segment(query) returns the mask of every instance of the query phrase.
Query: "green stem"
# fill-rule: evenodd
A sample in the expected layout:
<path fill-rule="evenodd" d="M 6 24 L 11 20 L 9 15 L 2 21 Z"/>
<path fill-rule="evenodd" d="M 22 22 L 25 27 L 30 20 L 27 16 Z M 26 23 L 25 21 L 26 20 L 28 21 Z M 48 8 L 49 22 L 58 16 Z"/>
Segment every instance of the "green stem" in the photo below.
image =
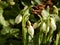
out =
<path fill-rule="evenodd" d="M 56 35 L 56 40 L 55 45 L 58 45 L 59 38 L 59 34 Z"/>
<path fill-rule="evenodd" d="M 26 31 L 24 20 L 22 20 L 22 29 L 23 41 L 23 45 L 26 45 L 26 37 L 27 31 L 26 33 L 27 29 Z"/>

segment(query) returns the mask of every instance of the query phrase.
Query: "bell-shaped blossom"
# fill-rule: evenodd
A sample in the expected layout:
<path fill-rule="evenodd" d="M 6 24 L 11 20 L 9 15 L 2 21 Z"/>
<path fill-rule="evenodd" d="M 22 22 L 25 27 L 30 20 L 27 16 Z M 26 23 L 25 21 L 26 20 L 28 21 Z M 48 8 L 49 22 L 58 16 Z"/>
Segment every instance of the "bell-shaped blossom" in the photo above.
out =
<path fill-rule="evenodd" d="M 22 16 L 20 15 L 18 15 L 15 20 L 15 23 L 19 24 L 22 20 Z"/>
<path fill-rule="evenodd" d="M 56 30 L 56 26 L 54 18 L 51 18 L 51 26 L 52 30 Z"/>
<path fill-rule="evenodd" d="M 46 20 L 49 14 L 46 10 L 42 10 L 41 14 L 44 20 Z"/>

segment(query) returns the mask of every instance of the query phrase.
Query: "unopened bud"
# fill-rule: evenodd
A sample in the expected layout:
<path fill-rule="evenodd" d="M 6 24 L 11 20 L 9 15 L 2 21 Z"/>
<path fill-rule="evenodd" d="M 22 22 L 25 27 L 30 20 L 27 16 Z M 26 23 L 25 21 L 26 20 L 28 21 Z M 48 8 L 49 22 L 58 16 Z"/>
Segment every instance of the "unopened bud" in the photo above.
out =
<path fill-rule="evenodd" d="M 15 23 L 19 24 L 22 20 L 22 16 L 20 15 L 18 15 L 15 20 Z"/>
<path fill-rule="evenodd" d="M 58 8 L 56 6 L 52 6 L 54 7 L 53 13 L 57 15 L 58 15 Z"/>

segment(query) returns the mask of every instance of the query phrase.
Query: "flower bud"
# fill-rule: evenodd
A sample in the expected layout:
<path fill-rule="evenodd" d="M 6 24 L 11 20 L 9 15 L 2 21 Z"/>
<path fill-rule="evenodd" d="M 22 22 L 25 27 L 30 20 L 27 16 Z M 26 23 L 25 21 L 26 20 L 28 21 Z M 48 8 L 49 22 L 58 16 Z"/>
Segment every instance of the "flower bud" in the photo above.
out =
<path fill-rule="evenodd" d="M 22 16 L 20 15 L 18 15 L 15 20 L 15 23 L 19 24 L 22 20 Z"/>
<path fill-rule="evenodd" d="M 41 14 L 44 20 L 45 19 L 46 20 L 49 14 L 46 10 L 42 10 L 42 13 Z"/>
<path fill-rule="evenodd" d="M 56 6 L 52 6 L 54 7 L 53 13 L 58 15 L 58 8 Z"/>
<path fill-rule="evenodd" d="M 56 30 L 56 26 L 54 18 L 51 18 L 51 26 L 52 30 Z"/>

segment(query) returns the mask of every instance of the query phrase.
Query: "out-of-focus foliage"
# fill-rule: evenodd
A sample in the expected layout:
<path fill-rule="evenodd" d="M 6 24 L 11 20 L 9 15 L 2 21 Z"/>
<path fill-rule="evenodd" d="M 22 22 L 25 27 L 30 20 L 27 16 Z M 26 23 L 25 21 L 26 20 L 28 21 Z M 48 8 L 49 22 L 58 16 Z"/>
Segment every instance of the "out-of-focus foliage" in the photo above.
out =
<path fill-rule="evenodd" d="M 33 14 L 30 15 L 31 11 L 29 11 L 31 8 L 30 7 L 37 5 L 37 4 L 40 4 L 43 3 L 42 0 L 0 0 L 0 45 L 23 45 L 23 40 L 25 40 L 26 37 L 24 36 L 25 38 L 23 38 L 23 35 L 26 35 L 27 33 L 26 32 L 24 33 L 24 30 L 28 30 L 25 28 L 27 26 L 25 25 L 28 20 L 28 18 L 33 23 L 36 22 L 39 18 L 38 16 L 34 16 Z M 53 38 L 55 38 L 52 42 L 48 41 L 46 45 L 48 45 L 48 43 L 51 45 L 53 44 L 54 41 L 56 41 L 55 39 L 57 39 L 54 36 L 56 36 L 57 34 L 59 34 L 59 42 L 60 42 L 60 20 L 57 22 L 57 28 L 56 31 L 54 32 L 54 34 L 53 34 Z M 34 39 L 33 38 L 34 42 L 32 41 L 33 43 L 31 43 L 29 42 L 32 45 L 34 43 L 35 43 L 34 45 L 39 45 L 37 44 L 39 41 L 36 40 L 40 40 L 38 39 L 39 35 L 38 34 L 40 34 L 38 33 L 39 31 L 38 29 L 39 29 L 39 26 L 38 29 L 35 29 L 36 31 L 35 32 L 37 33 L 36 35 L 34 36 Z M 15 19 L 20 14 L 21 16 L 23 16 L 22 22 L 19 23 L 19 24 L 17 24 L 15 23 Z M 54 0 L 53 3 L 58 7 L 58 9 L 60 9 L 60 0 Z M 40 38 L 43 38 L 43 35 L 46 36 L 43 34 L 43 35 L 40 35 L 41 37 Z M 60 17 L 60 10 L 59 10 L 59 17 Z M 40 39 L 43 40 L 42 42 L 44 42 L 44 39 Z M 22 35 L 22 32 L 23 32 L 23 35 Z M 24 7 L 27 6 L 26 8 Z M 29 9 L 27 7 L 29 7 Z M 26 9 L 28 9 L 27 11 Z M 44 38 L 46 38 L 45 36 Z M 22 24 L 22 23 L 24 23 Z M 24 26 L 22 27 L 22 26 Z M 22 30 L 23 29 L 23 31 Z M 28 34 L 28 35 L 30 35 Z M 47 36 L 47 37 L 49 37 Z M 28 40 L 26 42 L 27 42 Z M 59 44 L 60 45 L 60 43 Z M 18 18 L 19 19 L 19 18 Z M 60 19 L 60 18 L 59 18 Z M 39 22 L 39 21 L 38 21 Z M 28 26 L 27 27 L 28 27 Z M 41 33 L 42 34 L 42 33 Z M 24 41 L 25 42 L 25 41 Z M 37 42 L 36 42 L 37 41 Z M 52 43 L 52 44 L 51 44 Z M 41 44 L 42 45 L 42 44 Z M 44 44 L 43 44 L 44 45 Z"/>

